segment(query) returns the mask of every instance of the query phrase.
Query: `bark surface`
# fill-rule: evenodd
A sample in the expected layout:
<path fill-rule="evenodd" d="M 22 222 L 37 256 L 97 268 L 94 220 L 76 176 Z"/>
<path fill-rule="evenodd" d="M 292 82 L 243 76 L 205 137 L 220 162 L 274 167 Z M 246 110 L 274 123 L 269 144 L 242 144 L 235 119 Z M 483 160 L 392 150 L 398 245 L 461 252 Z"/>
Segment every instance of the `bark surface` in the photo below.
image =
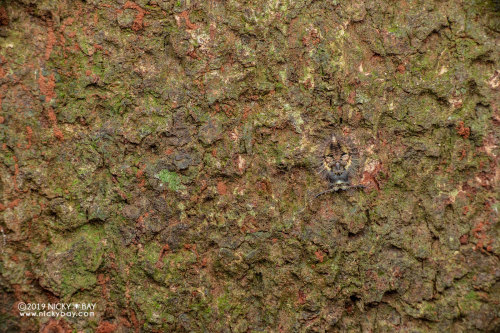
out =
<path fill-rule="evenodd" d="M 3 0 L 0 9 L 0 331 L 87 332 L 491 332 L 500 330 L 500 273 L 498 144 L 500 119 L 500 3 L 496 0 L 396 0 L 392 1 L 288 0 L 86 0 Z M 360 187 L 315 196 L 330 186 L 317 170 L 324 142 L 334 132 L 346 137 L 360 153 L 359 167 L 349 181 Z M 97 303 L 93 318 L 19 317 L 18 303 Z"/>

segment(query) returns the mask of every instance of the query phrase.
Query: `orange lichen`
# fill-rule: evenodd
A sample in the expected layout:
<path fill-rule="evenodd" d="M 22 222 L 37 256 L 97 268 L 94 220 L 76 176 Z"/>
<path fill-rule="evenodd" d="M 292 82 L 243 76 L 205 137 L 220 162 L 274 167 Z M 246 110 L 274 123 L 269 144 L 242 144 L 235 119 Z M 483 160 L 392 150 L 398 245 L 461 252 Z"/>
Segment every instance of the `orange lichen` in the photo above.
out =
<path fill-rule="evenodd" d="M 32 142 L 32 137 L 33 131 L 31 127 L 30 126 L 26 126 L 27 138 L 28 143 L 26 147 L 26 149 L 27 149 L 31 148 Z"/>
<path fill-rule="evenodd" d="M 159 258 L 158 259 L 155 265 L 156 268 L 161 269 L 163 266 L 163 259 L 166 254 L 170 249 L 169 245 L 167 244 L 165 244 L 162 248 L 160 252 Z"/>
<path fill-rule="evenodd" d="M 52 125 L 53 131 L 54 136 L 61 141 L 65 140 L 64 139 L 64 137 L 62 131 L 58 128 L 56 115 L 54 111 L 51 107 L 48 107 L 47 110 L 47 116 Z"/>
<path fill-rule="evenodd" d="M 189 11 L 186 10 L 186 11 L 181 12 L 179 15 L 180 18 L 184 19 L 185 24 L 188 29 L 192 30 L 197 29 L 197 25 L 191 22 L 189 18 Z"/>
<path fill-rule="evenodd" d="M 464 245 L 468 243 L 468 236 L 469 235 L 465 234 L 461 236 L 459 240 L 460 240 L 460 244 L 463 245 Z"/>
<path fill-rule="evenodd" d="M 0 211 L 6 210 L 7 208 L 11 208 L 11 209 L 16 207 L 17 206 L 18 206 L 21 201 L 20 199 L 16 199 L 7 204 L 7 206 L 0 204 Z"/>
<path fill-rule="evenodd" d="M 139 188 L 143 188 L 145 185 L 144 170 L 146 166 L 147 165 L 143 165 L 142 164 L 136 173 L 136 177 L 139 181 Z"/>
<path fill-rule="evenodd" d="M 109 277 L 108 277 L 101 273 L 102 274 L 98 274 L 97 278 L 97 282 L 101 287 L 101 292 L 102 296 L 106 299 L 108 298 L 108 292 L 106 284 L 110 280 Z"/>
<path fill-rule="evenodd" d="M 55 75 L 53 74 L 47 77 L 44 77 L 40 72 L 40 75 L 38 79 L 39 88 L 41 92 L 44 96 L 45 94 L 46 102 L 50 102 L 54 97 L 55 99 Z"/>
<path fill-rule="evenodd" d="M 324 254 L 321 250 L 317 250 L 315 253 L 315 255 L 319 262 L 323 262 L 324 258 Z"/>
<path fill-rule="evenodd" d="M 123 8 L 128 9 L 133 9 L 137 10 L 137 14 L 132 25 L 132 30 L 137 31 L 141 30 L 144 26 L 143 20 L 145 15 L 149 13 L 138 5 L 133 2 L 129 1 L 127 1 L 124 6 Z"/>
<path fill-rule="evenodd" d="M 481 221 L 472 229 L 473 236 L 477 238 L 477 242 L 474 249 L 479 250 L 484 253 L 493 251 L 492 250 L 492 246 L 493 240 L 488 238 L 486 234 L 485 227 L 486 227 L 491 224 L 490 223 Z"/>
<path fill-rule="evenodd" d="M 57 124 L 53 129 L 53 133 L 56 138 L 61 141 L 64 141 L 64 137 L 62 132 L 57 126 Z"/>
<path fill-rule="evenodd" d="M 227 187 L 225 183 L 223 182 L 218 182 L 217 185 L 217 190 L 220 195 L 224 195 L 227 194 Z"/>
<path fill-rule="evenodd" d="M 140 228 L 144 227 L 144 222 L 145 218 L 147 218 L 150 214 L 150 212 L 146 212 L 137 219 L 137 224 L 139 228 L 140 226 Z"/>
<path fill-rule="evenodd" d="M 355 104 L 356 92 L 354 89 L 349 95 L 348 98 L 347 102 L 352 105 Z"/>
<path fill-rule="evenodd" d="M 299 290 L 298 293 L 298 303 L 302 305 L 303 304 L 306 302 L 306 297 L 307 297 L 305 293 L 303 291 Z"/>
<path fill-rule="evenodd" d="M 53 48 L 56 43 L 56 36 L 53 29 L 52 24 L 52 22 L 49 23 L 49 24 L 47 36 L 47 41 L 45 53 L 45 60 L 47 60 L 49 59 L 52 52 Z"/>
<path fill-rule="evenodd" d="M 456 128 L 457 129 L 457 133 L 465 139 L 468 139 L 470 135 L 471 131 L 470 132 L 470 127 L 465 127 L 465 125 L 463 121 L 460 121 Z"/>
<path fill-rule="evenodd" d="M 55 113 L 53 109 L 49 107 L 47 110 L 47 114 L 48 118 L 51 122 L 52 124 L 56 123 L 57 119 Z"/>
<path fill-rule="evenodd" d="M 137 318 L 135 313 L 134 310 L 130 310 L 130 318 L 134 327 L 134 329 L 136 333 L 140 332 L 141 325 Z"/>
<path fill-rule="evenodd" d="M 116 331 L 117 327 L 117 325 L 106 321 L 102 321 L 99 325 L 96 330 L 97 333 L 111 333 Z"/>

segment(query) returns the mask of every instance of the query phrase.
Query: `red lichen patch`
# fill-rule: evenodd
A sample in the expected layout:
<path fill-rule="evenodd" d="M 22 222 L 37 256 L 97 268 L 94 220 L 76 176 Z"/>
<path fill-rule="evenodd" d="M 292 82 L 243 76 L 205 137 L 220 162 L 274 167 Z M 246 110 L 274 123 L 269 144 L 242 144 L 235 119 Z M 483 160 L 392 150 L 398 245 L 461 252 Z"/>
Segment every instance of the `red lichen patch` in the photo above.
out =
<path fill-rule="evenodd" d="M 222 109 L 225 114 L 228 118 L 232 116 L 233 114 L 232 112 L 233 108 L 229 105 L 223 104 L 222 107 Z"/>
<path fill-rule="evenodd" d="M 181 12 L 178 17 L 183 19 L 187 28 L 188 29 L 192 30 L 197 29 L 197 25 L 191 22 L 189 18 L 189 11 L 186 10 L 186 11 Z M 177 23 L 180 27 L 180 20 L 177 20 Z"/>
<path fill-rule="evenodd" d="M 486 233 L 485 227 L 486 227 L 491 224 L 488 222 L 479 222 L 476 226 L 476 227 L 472 229 L 472 232 L 474 236 L 478 240 L 474 249 L 479 250 L 484 253 L 493 251 L 492 250 L 492 246 L 491 245 L 493 241 L 492 239 L 488 239 Z"/>
<path fill-rule="evenodd" d="M 242 118 L 242 124 L 245 121 L 252 110 L 250 107 L 246 106 L 244 109 L 243 115 Z"/>
<path fill-rule="evenodd" d="M 56 124 L 54 128 L 53 127 L 53 131 L 54 137 L 56 137 L 58 140 L 63 141 L 64 141 L 64 137 L 62 132 L 57 126 Z"/>
<path fill-rule="evenodd" d="M 197 55 L 196 50 L 194 50 L 187 52 L 187 55 L 193 59 L 199 59 L 201 58 Z"/>
<path fill-rule="evenodd" d="M 324 254 L 321 250 L 317 250 L 315 253 L 315 255 L 318 260 L 318 261 L 322 263 L 324 259 Z"/>
<path fill-rule="evenodd" d="M 354 90 L 349 94 L 347 102 L 352 105 L 356 104 L 355 103 L 356 91 Z"/>
<path fill-rule="evenodd" d="M 9 24 L 9 18 L 6 9 L 4 7 L 0 7 L 0 26 L 5 26 Z"/>
<path fill-rule="evenodd" d="M 305 304 L 307 295 L 302 291 L 300 289 L 298 292 L 298 303 L 302 305 L 303 304 Z"/>
<path fill-rule="evenodd" d="M 217 185 L 217 190 L 219 194 L 219 195 L 223 195 L 227 194 L 227 185 L 223 182 L 218 182 Z"/>
<path fill-rule="evenodd" d="M 47 110 L 47 116 L 51 123 L 54 125 L 57 121 L 56 115 L 53 109 L 49 107 Z"/>
<path fill-rule="evenodd" d="M 16 207 L 17 206 L 18 206 L 21 201 L 21 199 L 17 198 L 19 199 L 16 199 L 10 202 L 7 206 L 7 208 L 11 208 L 11 209 Z"/>
<path fill-rule="evenodd" d="M 64 138 L 62 131 L 58 128 L 56 115 L 54 111 L 51 107 L 48 107 L 47 110 L 47 116 L 52 125 L 54 137 L 55 137 L 59 140 L 63 142 Z"/>
<path fill-rule="evenodd" d="M 204 257 L 201 262 L 201 264 L 200 262 L 201 267 L 207 267 L 208 263 L 208 257 Z"/>
<path fill-rule="evenodd" d="M 135 313 L 134 310 L 130 310 L 130 318 L 134 327 L 134 329 L 136 333 L 140 332 L 141 325 L 137 318 Z"/>
<path fill-rule="evenodd" d="M 461 236 L 459 240 L 460 240 L 460 244 L 465 245 L 468 243 L 468 236 L 469 235 L 465 234 Z"/>
<path fill-rule="evenodd" d="M 147 212 L 137 218 L 137 226 L 141 228 L 145 227 L 144 226 L 144 220 L 149 216 L 151 212 Z"/>
<path fill-rule="evenodd" d="M 209 31 L 210 40 L 215 40 L 216 34 L 216 24 L 215 22 L 211 22 L 210 24 Z"/>
<path fill-rule="evenodd" d="M 38 79 L 39 89 L 42 94 L 46 96 L 46 102 L 50 102 L 54 97 L 55 99 L 55 75 L 53 74 L 47 77 L 44 77 L 40 72 L 40 75 Z"/>
<path fill-rule="evenodd" d="M 258 183 L 259 189 L 269 194 L 271 194 L 273 193 L 272 189 L 271 184 L 268 179 L 264 179 L 264 180 Z"/>
<path fill-rule="evenodd" d="M 465 127 L 465 125 L 463 121 L 460 121 L 456 128 L 457 129 L 457 133 L 465 139 L 468 139 L 470 135 L 470 127 Z"/>
<path fill-rule="evenodd" d="M 158 260 L 155 265 L 156 268 L 161 269 L 163 266 L 163 259 L 166 254 L 170 249 L 168 244 L 165 244 L 161 250 L 160 253 Z"/>
<path fill-rule="evenodd" d="M 101 273 L 102 274 L 98 274 L 97 278 L 97 282 L 101 287 L 101 292 L 102 296 L 106 299 L 108 299 L 108 292 L 106 284 L 109 282 L 110 278 Z"/>
<path fill-rule="evenodd" d="M 60 30 L 62 31 L 60 32 L 64 32 L 66 27 L 69 26 L 70 26 L 74 23 L 75 19 L 73 17 L 69 17 L 67 18 L 62 22 Z"/>
<path fill-rule="evenodd" d="M 123 8 L 128 9 L 133 9 L 137 10 L 137 14 L 132 25 L 132 30 L 137 31 L 141 30 L 144 26 L 143 20 L 145 15 L 149 13 L 138 5 L 133 2 L 129 1 L 127 1 L 124 6 Z"/>
<path fill-rule="evenodd" d="M 211 114 L 214 115 L 219 112 L 220 112 L 220 105 L 217 101 L 214 105 L 214 112 Z"/>
<path fill-rule="evenodd" d="M 139 188 L 143 188 L 145 185 L 145 183 L 144 170 L 146 166 L 145 164 L 141 166 L 136 173 L 136 177 L 139 181 Z"/>
<path fill-rule="evenodd" d="M 0 124 L 3 124 L 5 120 L 5 118 L 1 116 L 0 117 Z"/>
<path fill-rule="evenodd" d="M 119 319 L 121 326 L 125 326 L 125 327 L 129 328 L 131 327 L 131 323 L 127 320 L 128 319 L 124 317 L 120 317 Z"/>
<path fill-rule="evenodd" d="M 403 74 L 405 73 L 406 68 L 404 64 L 399 64 L 397 67 L 397 72 Z"/>
<path fill-rule="evenodd" d="M 49 23 L 48 31 L 47 36 L 47 41 L 45 53 L 45 60 L 47 60 L 49 59 L 52 52 L 53 48 L 56 43 L 56 36 L 53 29 L 52 24 L 53 23 Z"/>
<path fill-rule="evenodd" d="M 196 244 L 191 244 L 187 243 L 183 245 L 186 250 L 191 250 L 195 255 L 197 259 L 198 262 L 199 258 L 199 255 L 197 251 L 197 247 Z"/>
<path fill-rule="evenodd" d="M 31 148 L 32 144 L 32 137 L 33 131 L 31 127 L 30 126 L 26 126 L 27 138 L 28 143 L 26 147 L 26 149 L 27 149 Z"/>
<path fill-rule="evenodd" d="M 466 157 L 466 150 L 464 149 L 462 149 L 461 154 L 459 157 L 459 160 L 461 160 Z"/>
<path fill-rule="evenodd" d="M 97 333 L 111 333 L 116 331 L 117 325 L 106 321 L 102 321 L 99 325 L 96 330 Z"/>

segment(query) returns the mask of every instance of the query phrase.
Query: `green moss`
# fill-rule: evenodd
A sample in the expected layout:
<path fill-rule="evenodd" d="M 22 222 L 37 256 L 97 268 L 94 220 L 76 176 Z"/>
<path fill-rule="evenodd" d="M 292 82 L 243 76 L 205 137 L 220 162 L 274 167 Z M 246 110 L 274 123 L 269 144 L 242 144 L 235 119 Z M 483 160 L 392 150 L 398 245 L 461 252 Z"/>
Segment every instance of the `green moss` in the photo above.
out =
<path fill-rule="evenodd" d="M 464 297 L 468 300 L 477 300 L 478 298 L 478 296 L 476 292 L 472 291 L 471 291 Z"/>
<path fill-rule="evenodd" d="M 164 169 L 154 176 L 157 178 L 164 184 L 168 185 L 169 189 L 175 191 L 177 191 L 180 187 L 181 180 L 179 176 L 179 175 L 174 172 L 170 172 L 169 170 L 165 169 Z"/>
<path fill-rule="evenodd" d="M 217 305 L 219 312 L 224 313 L 228 312 L 230 310 L 231 306 L 229 299 L 229 295 L 228 293 L 224 293 L 224 294 L 217 298 Z"/>

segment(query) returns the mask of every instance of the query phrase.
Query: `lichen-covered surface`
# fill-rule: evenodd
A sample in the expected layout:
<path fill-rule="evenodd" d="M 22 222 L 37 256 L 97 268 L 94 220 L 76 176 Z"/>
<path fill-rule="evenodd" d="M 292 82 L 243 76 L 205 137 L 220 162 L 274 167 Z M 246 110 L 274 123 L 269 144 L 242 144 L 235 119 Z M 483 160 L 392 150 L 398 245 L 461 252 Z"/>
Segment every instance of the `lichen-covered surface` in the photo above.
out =
<path fill-rule="evenodd" d="M 498 222 L 500 93 L 500 3 L 496 0 L 399 0 L 395 1 L 291 0 L 3 0 L 0 9 L 0 331 L 89 332 L 487 332 L 500 331 L 500 247 Z M 325 194 L 312 201 L 313 195 L 328 188 L 328 183 L 316 173 L 318 149 L 334 130 L 346 134 L 357 146 L 364 161 L 352 184 L 363 184 L 365 188 Z M 20 318 L 17 303 L 96 302 L 94 318 Z"/>

